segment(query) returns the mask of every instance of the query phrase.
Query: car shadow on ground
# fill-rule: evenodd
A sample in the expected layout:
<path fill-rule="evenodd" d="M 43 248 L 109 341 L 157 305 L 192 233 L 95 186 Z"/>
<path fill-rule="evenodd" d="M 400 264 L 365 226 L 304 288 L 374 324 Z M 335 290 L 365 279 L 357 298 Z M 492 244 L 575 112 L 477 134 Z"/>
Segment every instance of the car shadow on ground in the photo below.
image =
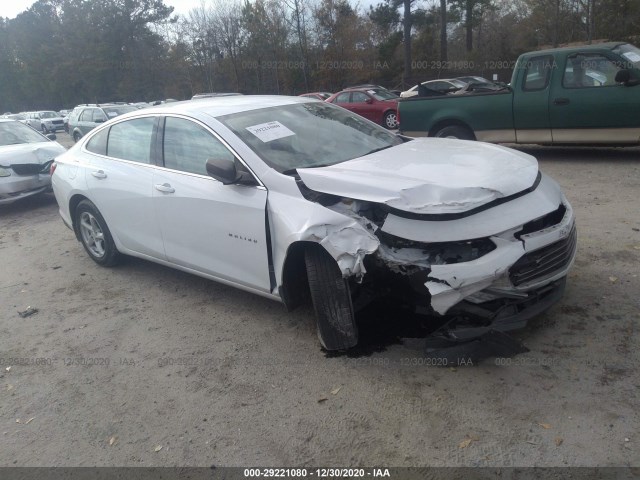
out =
<path fill-rule="evenodd" d="M 4 205 L 0 205 L 0 217 L 8 217 L 12 215 L 19 215 L 32 212 L 44 207 L 50 207 L 56 205 L 56 201 L 54 195 L 51 193 L 44 193 L 21 199 L 9 204 Z"/>

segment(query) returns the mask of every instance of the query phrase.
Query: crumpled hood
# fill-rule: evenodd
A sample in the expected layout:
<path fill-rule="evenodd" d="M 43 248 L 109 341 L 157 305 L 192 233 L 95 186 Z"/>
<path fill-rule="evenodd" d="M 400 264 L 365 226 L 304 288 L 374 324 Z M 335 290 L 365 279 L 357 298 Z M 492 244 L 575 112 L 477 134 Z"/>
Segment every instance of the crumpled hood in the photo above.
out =
<path fill-rule="evenodd" d="M 14 145 L 0 146 L 0 166 L 7 167 L 11 165 L 24 164 L 44 164 L 48 161 L 66 152 L 66 149 L 56 142 L 44 141 L 44 142 Z"/>
<path fill-rule="evenodd" d="M 435 138 L 421 138 L 387 149 L 332 166 L 325 167 L 297 169 L 298 174 L 307 187 L 316 191 L 344 197 L 385 204 L 396 209 L 419 214 L 435 214 L 464 212 L 498 199 L 518 193 L 529 188 L 535 183 L 538 173 L 538 164 L 534 157 L 511 149 L 486 143 Z"/>

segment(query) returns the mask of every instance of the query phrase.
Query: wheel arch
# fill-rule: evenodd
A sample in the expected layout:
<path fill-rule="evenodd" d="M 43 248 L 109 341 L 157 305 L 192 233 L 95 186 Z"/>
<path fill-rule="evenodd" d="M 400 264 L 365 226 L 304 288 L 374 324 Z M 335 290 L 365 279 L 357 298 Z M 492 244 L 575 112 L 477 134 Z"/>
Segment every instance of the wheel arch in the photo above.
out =
<path fill-rule="evenodd" d="M 429 136 L 431 137 L 435 136 L 436 132 L 446 127 L 451 126 L 456 126 L 464 128 L 468 130 L 472 135 L 474 140 L 476 140 L 476 136 L 474 131 L 469 124 L 462 120 L 454 118 L 449 118 L 440 120 L 431 127 L 429 131 Z"/>
<path fill-rule="evenodd" d="M 316 242 L 301 240 L 291 243 L 287 249 L 283 264 L 281 278 L 281 283 L 278 288 L 280 296 L 288 311 L 291 311 L 310 300 L 310 295 L 305 263 L 305 251 L 309 248 L 324 248 Z"/>

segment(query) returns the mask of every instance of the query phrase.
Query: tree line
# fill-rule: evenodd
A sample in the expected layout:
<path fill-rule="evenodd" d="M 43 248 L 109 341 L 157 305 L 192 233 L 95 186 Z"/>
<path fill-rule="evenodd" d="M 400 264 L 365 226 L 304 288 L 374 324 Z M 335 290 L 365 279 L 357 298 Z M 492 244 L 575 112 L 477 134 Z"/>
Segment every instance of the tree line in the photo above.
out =
<path fill-rule="evenodd" d="M 0 18 L 0 112 L 47 108 L 57 109 L 83 103 L 115 101 L 150 101 L 167 98 L 186 99 L 199 92 L 234 91 L 249 94 L 296 94 L 314 91 L 334 91 L 357 83 L 376 83 L 402 90 L 427 79 L 476 74 L 508 82 L 515 58 L 524 51 L 576 42 L 590 42 L 606 39 L 640 43 L 640 3 L 636 0 L 431 0 L 385 0 L 366 9 L 354 0 L 208 0 L 182 17 L 161 0 L 40 0 L 13 19 Z"/>

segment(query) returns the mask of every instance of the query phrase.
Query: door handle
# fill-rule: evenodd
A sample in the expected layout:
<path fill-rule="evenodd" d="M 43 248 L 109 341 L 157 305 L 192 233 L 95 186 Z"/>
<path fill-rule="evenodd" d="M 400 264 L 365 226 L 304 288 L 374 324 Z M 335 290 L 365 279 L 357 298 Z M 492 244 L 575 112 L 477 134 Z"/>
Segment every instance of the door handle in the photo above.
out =
<path fill-rule="evenodd" d="M 99 179 L 103 179 L 107 177 L 106 173 L 102 170 L 92 171 L 91 173 L 93 176 Z"/>
<path fill-rule="evenodd" d="M 157 190 L 166 193 L 174 193 L 175 189 L 169 184 L 167 183 L 163 183 L 165 184 L 156 184 L 155 187 Z"/>
<path fill-rule="evenodd" d="M 566 105 L 570 103 L 570 100 L 567 98 L 557 98 L 553 100 L 554 105 L 563 106 L 561 105 Z"/>

